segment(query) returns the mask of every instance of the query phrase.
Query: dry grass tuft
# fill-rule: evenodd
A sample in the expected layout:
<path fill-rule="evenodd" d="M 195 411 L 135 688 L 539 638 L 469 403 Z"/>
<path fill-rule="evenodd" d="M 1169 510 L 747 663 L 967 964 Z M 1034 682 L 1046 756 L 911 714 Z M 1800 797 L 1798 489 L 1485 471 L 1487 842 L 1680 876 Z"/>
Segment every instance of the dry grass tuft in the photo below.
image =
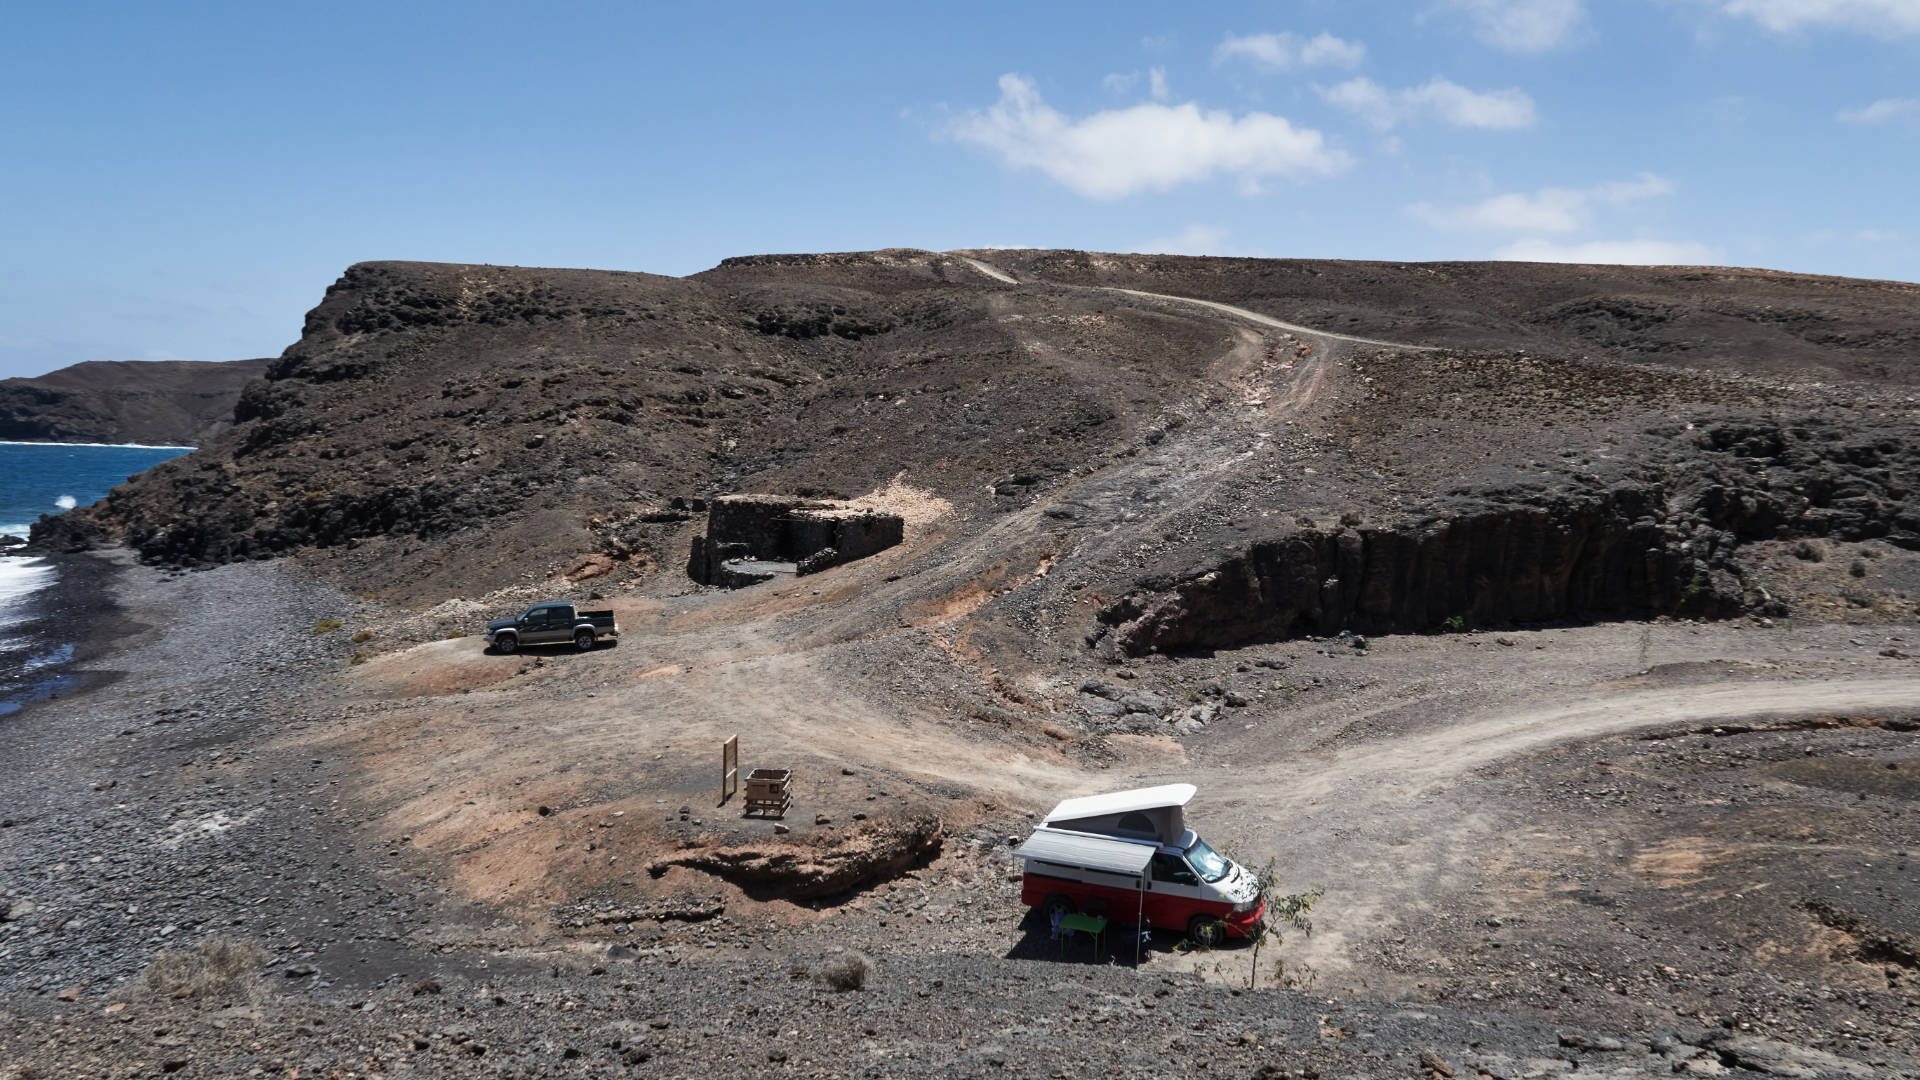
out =
<path fill-rule="evenodd" d="M 164 949 L 154 954 L 142 975 L 138 988 L 148 997 L 195 997 L 205 999 L 217 999 L 243 996 L 252 1001 L 258 1001 L 265 991 L 259 972 L 274 959 L 269 951 L 255 941 L 217 935 L 203 939 L 190 949 Z"/>
<path fill-rule="evenodd" d="M 838 991 L 849 991 L 863 989 L 871 973 L 873 963 L 865 954 L 854 950 L 848 950 L 833 957 L 822 965 L 816 976 L 822 983 Z"/>

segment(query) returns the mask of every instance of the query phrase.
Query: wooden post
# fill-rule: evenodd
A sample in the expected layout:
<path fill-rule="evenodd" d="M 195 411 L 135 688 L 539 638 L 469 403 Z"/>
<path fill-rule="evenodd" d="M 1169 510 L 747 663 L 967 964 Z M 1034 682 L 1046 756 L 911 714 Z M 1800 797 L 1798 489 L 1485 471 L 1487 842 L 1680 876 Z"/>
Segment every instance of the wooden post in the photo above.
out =
<path fill-rule="evenodd" d="M 725 805 L 730 796 L 738 791 L 739 784 L 738 751 L 738 738 L 737 734 L 724 741 L 722 748 L 722 778 L 719 805 Z"/>

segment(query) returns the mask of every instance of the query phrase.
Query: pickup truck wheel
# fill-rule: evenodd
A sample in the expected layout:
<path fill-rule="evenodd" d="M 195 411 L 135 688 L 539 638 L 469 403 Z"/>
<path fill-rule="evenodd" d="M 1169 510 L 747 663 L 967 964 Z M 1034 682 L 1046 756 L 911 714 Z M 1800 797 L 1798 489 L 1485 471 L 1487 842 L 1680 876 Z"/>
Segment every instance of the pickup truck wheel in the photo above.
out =
<path fill-rule="evenodd" d="M 1225 925 L 1216 917 L 1205 915 L 1197 915 L 1188 924 L 1188 938 L 1197 948 L 1208 949 L 1216 947 L 1225 939 Z"/>
<path fill-rule="evenodd" d="M 584 652 L 592 650 L 595 646 L 595 634 L 589 630 L 583 629 L 576 632 L 574 636 L 574 643 L 578 651 Z"/>
<path fill-rule="evenodd" d="M 517 649 L 517 637 L 510 635 L 497 635 L 494 644 L 498 652 L 502 654 L 513 654 Z"/>
<path fill-rule="evenodd" d="M 1076 909 L 1075 905 L 1071 899 L 1065 895 L 1055 894 L 1048 897 L 1042 906 L 1042 910 L 1050 922 L 1055 918 L 1056 914 L 1062 916 L 1073 913 Z"/>

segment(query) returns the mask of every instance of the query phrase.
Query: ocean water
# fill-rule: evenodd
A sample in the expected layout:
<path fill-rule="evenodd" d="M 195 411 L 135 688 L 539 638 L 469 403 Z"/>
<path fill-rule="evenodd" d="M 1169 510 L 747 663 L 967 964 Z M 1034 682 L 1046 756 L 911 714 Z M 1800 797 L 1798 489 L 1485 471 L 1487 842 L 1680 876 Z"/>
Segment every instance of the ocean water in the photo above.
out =
<path fill-rule="evenodd" d="M 193 447 L 0 442 L 0 534 L 26 536 L 29 526 L 43 514 L 54 514 L 99 500 L 113 487 L 154 465 L 190 451 Z"/>
<path fill-rule="evenodd" d="M 161 462 L 191 451 L 191 447 L 48 444 L 0 442 L 0 533 L 27 537 L 30 525 L 41 516 L 91 504 L 134 475 Z M 56 582 L 58 570 L 45 559 L 0 554 L 0 717 L 17 710 L 24 704 L 59 692 L 74 681 L 63 670 L 73 657 L 73 646 L 50 634 L 34 597 Z"/>

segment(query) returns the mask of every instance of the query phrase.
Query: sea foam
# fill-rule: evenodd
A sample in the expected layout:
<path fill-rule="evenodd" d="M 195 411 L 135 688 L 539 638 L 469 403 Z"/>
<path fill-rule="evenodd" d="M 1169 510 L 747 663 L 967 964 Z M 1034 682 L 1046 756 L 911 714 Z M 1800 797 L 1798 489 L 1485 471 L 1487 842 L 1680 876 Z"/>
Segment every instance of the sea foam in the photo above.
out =
<path fill-rule="evenodd" d="M 22 604 L 31 594 L 53 583 L 56 573 L 55 568 L 36 558 L 0 557 L 0 629 L 23 621 Z"/>

